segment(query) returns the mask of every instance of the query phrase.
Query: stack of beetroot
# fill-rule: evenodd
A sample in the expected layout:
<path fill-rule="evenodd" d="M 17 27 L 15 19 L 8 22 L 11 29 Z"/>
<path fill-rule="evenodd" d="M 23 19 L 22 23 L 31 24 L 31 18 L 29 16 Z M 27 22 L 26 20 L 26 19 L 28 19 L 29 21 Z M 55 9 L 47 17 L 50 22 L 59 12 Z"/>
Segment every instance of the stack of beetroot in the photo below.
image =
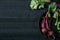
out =
<path fill-rule="evenodd" d="M 48 9 L 47 12 L 46 12 L 41 16 L 39 24 L 40 26 L 39 25 L 40 29 L 40 30 L 43 36 L 47 38 L 49 40 L 60 40 L 58 38 L 58 34 L 60 34 L 60 9 L 56 7 L 58 7 L 59 6 L 60 8 L 60 4 L 55 3 L 57 2 L 52 2 L 49 0 L 32 0 L 30 6 L 32 9 L 39 9 L 44 8 L 45 4 L 49 3 Z"/>

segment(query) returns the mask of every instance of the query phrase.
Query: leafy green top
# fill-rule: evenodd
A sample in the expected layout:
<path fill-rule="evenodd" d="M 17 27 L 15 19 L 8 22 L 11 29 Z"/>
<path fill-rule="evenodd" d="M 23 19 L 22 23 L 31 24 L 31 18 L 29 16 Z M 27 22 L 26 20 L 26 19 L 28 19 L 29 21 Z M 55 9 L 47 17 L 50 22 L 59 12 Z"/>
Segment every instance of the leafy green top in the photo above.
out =
<path fill-rule="evenodd" d="M 37 9 L 38 6 L 38 9 L 44 8 L 44 4 L 50 2 L 50 0 L 31 0 L 31 1 L 30 5 L 31 9 Z"/>

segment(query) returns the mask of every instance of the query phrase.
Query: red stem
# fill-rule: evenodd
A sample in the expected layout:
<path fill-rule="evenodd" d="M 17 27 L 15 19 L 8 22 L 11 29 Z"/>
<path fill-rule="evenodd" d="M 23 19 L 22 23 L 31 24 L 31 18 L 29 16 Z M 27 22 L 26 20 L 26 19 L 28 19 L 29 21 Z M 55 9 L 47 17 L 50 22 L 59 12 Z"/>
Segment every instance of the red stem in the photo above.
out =
<path fill-rule="evenodd" d="M 60 7 L 60 4 L 57 4 L 58 7 Z"/>
<path fill-rule="evenodd" d="M 46 28 L 49 32 L 50 30 L 48 23 L 48 12 L 45 17 L 46 19 L 45 23 L 46 21 Z"/>
<path fill-rule="evenodd" d="M 45 28 L 44 22 L 45 24 L 45 19 L 44 17 L 41 24 L 42 28 Z"/>

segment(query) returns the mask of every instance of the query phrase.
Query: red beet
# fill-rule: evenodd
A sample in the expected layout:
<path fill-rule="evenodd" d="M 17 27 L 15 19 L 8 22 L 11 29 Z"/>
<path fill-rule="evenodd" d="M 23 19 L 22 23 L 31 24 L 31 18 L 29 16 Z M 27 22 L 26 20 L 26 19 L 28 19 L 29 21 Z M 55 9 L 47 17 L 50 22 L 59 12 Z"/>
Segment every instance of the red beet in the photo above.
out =
<path fill-rule="evenodd" d="M 47 32 L 48 31 L 44 28 L 43 27 L 42 32 L 43 34 Z"/>
<path fill-rule="evenodd" d="M 50 30 L 48 33 L 49 36 L 52 36 L 53 34 L 52 30 L 51 32 Z"/>

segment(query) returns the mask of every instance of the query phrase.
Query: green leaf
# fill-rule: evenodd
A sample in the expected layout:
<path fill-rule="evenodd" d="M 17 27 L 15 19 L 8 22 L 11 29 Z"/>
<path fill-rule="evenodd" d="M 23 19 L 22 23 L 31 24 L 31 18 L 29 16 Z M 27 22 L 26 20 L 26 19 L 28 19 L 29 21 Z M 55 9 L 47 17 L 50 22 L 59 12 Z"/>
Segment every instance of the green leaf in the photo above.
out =
<path fill-rule="evenodd" d="M 40 4 L 42 5 L 39 5 L 39 9 L 44 8 L 44 4 Z"/>
<path fill-rule="evenodd" d="M 30 5 L 31 9 L 37 9 L 37 8 L 39 4 L 37 0 L 31 0 L 31 1 Z"/>
<path fill-rule="evenodd" d="M 41 3 L 44 2 L 42 3 L 46 2 L 46 3 L 51 1 L 49 0 L 37 0 Z"/>
<path fill-rule="evenodd" d="M 57 19 L 58 17 L 58 12 L 55 12 L 53 16 L 53 18 Z"/>
<path fill-rule="evenodd" d="M 60 32 L 60 27 L 59 24 L 60 26 L 60 22 L 59 20 L 57 27 L 57 28 Z"/>
<path fill-rule="evenodd" d="M 54 2 L 50 4 L 48 10 L 50 12 L 54 13 L 55 12 L 57 7 L 55 2 Z"/>
<path fill-rule="evenodd" d="M 50 2 L 50 0 L 31 0 L 31 1 L 30 5 L 31 9 L 37 9 L 37 6 L 39 9 L 44 8 L 45 1 L 46 2 Z M 38 5 L 39 5 L 40 6 L 38 6 Z"/>

